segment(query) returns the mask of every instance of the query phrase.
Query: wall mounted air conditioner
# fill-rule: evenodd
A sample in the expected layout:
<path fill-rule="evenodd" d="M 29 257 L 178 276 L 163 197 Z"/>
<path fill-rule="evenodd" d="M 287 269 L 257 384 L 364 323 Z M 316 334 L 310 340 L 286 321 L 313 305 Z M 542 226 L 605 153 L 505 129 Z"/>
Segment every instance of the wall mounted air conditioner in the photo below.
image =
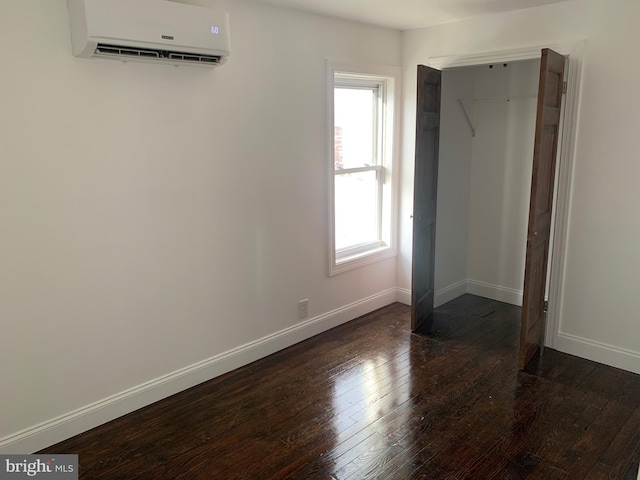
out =
<path fill-rule="evenodd" d="M 158 63 L 216 66 L 225 62 L 229 56 L 230 38 L 228 13 L 211 8 L 206 8 L 165 0 L 67 0 L 70 19 L 73 52 L 75 56 Z"/>

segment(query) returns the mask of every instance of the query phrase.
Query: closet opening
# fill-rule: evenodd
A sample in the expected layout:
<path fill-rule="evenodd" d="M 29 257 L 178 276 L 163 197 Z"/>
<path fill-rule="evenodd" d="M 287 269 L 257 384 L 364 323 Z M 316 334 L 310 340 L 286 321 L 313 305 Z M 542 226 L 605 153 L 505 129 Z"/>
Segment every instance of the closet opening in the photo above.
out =
<path fill-rule="evenodd" d="M 412 284 L 412 305 L 417 312 L 411 326 L 416 330 L 420 325 L 416 299 L 427 305 L 427 285 L 435 296 L 432 305 L 436 307 L 464 293 L 470 293 L 521 306 L 524 299 L 523 332 L 531 331 L 526 326 L 526 317 L 545 319 L 542 314 L 543 296 L 559 302 L 566 231 L 566 217 L 569 197 L 579 82 L 578 54 L 570 69 L 567 56 L 543 48 L 542 58 L 530 50 L 476 56 L 486 58 L 510 57 L 508 61 L 481 62 L 471 57 L 449 60 L 443 72 L 427 67 L 418 67 L 417 127 L 414 215 L 425 205 L 435 203 L 436 198 L 420 198 L 421 185 L 430 184 L 423 177 L 434 177 L 437 191 L 437 213 L 432 262 L 433 275 L 430 279 L 416 268 L 416 244 L 420 247 L 414 218 L 414 261 Z M 431 123 L 438 132 L 434 152 L 421 138 Z M 437 160 L 429 168 L 420 170 L 424 151 Z M 559 242 L 559 252 L 547 257 L 539 253 L 552 248 L 554 238 Z M 551 347 L 558 327 L 556 306 L 551 324 Z M 558 229 L 547 234 L 554 224 L 551 212 L 559 212 Z M 564 93 L 568 84 L 576 90 L 567 104 Z M 544 328 L 537 326 L 538 347 L 543 344 Z M 432 85 L 420 81 L 421 76 L 436 78 Z M 532 285 L 541 285 L 534 297 L 540 300 L 533 302 Z M 430 101 L 437 98 L 437 108 L 429 113 Z M 558 199 L 559 209 L 551 208 L 553 199 Z M 419 314 L 428 319 L 428 308 Z M 427 279 L 422 288 L 417 281 Z M 530 209 L 530 193 L 534 206 Z M 547 292 L 540 290 L 546 284 Z"/>

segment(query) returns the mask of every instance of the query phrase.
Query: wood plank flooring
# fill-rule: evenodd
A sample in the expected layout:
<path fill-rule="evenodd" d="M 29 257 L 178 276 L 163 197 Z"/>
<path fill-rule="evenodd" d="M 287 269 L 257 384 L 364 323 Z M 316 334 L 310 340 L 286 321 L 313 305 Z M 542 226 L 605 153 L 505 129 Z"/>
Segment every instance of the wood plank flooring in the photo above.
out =
<path fill-rule="evenodd" d="M 437 309 L 432 333 L 422 335 L 409 333 L 409 307 L 396 303 L 273 355 L 41 451 L 42 453 L 79 453 L 81 479 L 297 479 L 574 479 L 636 479 L 640 454 L 640 376 L 548 349 L 530 374 L 517 371 L 520 308 L 467 294 Z"/>

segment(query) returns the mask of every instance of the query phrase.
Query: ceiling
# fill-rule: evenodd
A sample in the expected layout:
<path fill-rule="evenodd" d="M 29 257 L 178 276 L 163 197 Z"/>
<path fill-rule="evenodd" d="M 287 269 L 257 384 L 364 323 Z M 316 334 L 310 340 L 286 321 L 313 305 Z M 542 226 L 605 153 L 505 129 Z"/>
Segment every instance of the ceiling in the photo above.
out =
<path fill-rule="evenodd" d="M 367 23 L 402 30 L 421 28 L 451 22 L 475 16 L 529 8 L 555 3 L 559 3 L 568 0 L 255 0 L 265 3 L 293 8 L 305 11 Z"/>

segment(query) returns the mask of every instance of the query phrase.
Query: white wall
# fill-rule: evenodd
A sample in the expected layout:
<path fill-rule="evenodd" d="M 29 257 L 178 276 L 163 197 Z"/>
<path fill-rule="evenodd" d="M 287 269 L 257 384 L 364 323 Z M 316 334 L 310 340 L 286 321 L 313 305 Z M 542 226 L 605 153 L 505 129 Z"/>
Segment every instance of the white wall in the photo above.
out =
<path fill-rule="evenodd" d="M 638 314 L 635 299 L 636 276 L 640 266 L 640 221 L 638 217 L 640 164 L 637 160 L 637 137 L 640 96 L 637 92 L 637 80 L 640 76 L 640 64 L 634 61 L 640 34 L 635 24 L 640 15 L 640 3 L 630 0 L 573 0 L 565 3 L 473 19 L 405 33 L 403 39 L 405 98 L 403 157 L 402 243 L 398 269 L 398 286 L 406 289 L 410 286 L 411 224 L 404 213 L 411 210 L 410 188 L 412 184 L 413 144 L 415 91 L 415 66 L 437 56 L 501 51 L 536 45 L 566 44 L 586 38 L 582 92 L 578 117 L 578 132 L 571 194 L 564 280 L 561 289 L 560 317 L 554 345 L 558 349 L 640 373 L 640 348 L 638 344 Z"/>
<path fill-rule="evenodd" d="M 229 2 L 232 30 L 232 55 L 227 65 L 215 70 L 78 59 L 72 57 L 65 0 L 3 0 L 0 4 L 0 40 L 6 47 L 0 79 L 0 224 L 0 316 L 3 328 L 0 343 L 0 451 L 32 451 L 324 330 L 395 299 L 396 263 L 394 258 L 330 278 L 327 274 L 327 198 L 325 144 L 325 59 L 368 64 L 401 65 L 400 33 L 241 1 Z M 297 301 L 308 297 L 311 320 L 298 329 Z"/>

